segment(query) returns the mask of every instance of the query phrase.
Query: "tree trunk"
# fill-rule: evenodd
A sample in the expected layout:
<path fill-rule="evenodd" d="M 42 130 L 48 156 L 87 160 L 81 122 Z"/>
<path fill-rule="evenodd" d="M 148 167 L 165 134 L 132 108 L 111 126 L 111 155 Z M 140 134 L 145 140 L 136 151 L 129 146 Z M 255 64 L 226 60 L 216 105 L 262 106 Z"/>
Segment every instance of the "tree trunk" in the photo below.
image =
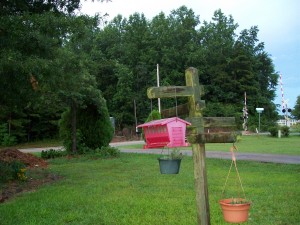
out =
<path fill-rule="evenodd" d="M 76 120 L 77 120 L 76 116 L 76 112 L 77 106 L 76 108 L 76 104 L 72 99 L 71 108 L 71 130 L 72 146 L 72 152 L 75 153 L 77 152 L 77 145 L 76 141 L 77 143 L 76 134 Z"/>

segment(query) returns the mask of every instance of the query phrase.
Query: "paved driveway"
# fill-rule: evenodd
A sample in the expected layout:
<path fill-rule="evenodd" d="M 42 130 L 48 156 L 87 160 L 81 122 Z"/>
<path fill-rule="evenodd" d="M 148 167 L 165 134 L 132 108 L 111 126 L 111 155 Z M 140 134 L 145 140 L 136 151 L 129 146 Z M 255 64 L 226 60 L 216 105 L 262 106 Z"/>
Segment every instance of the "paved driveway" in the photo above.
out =
<path fill-rule="evenodd" d="M 237 160 L 244 160 L 261 162 L 268 163 L 272 163 L 293 164 L 300 164 L 300 156 L 285 155 L 273 154 L 265 154 L 249 153 L 245 153 L 238 152 L 236 155 Z M 121 152 L 127 153 L 150 154 L 167 154 L 167 151 L 162 152 L 162 149 L 148 149 L 146 150 L 142 149 L 122 149 Z M 231 159 L 231 155 L 230 152 L 210 151 L 206 151 L 206 157 L 209 158 L 227 159 Z M 55 149 L 55 150 L 64 149 L 61 147 L 50 147 L 46 148 L 36 148 L 24 149 L 20 149 L 20 151 L 25 152 L 41 152 L 42 150 Z M 127 145 L 139 144 L 143 144 L 143 141 L 130 141 L 128 142 L 123 142 L 111 143 L 110 145 L 115 147 Z M 183 155 L 192 156 L 192 150 L 183 150 L 182 153 Z"/>

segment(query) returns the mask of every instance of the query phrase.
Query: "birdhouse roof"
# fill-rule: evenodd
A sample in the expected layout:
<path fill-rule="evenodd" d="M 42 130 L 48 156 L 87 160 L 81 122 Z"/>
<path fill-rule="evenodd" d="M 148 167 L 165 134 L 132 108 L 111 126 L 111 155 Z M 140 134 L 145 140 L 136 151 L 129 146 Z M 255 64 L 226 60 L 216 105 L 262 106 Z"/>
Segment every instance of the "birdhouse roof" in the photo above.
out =
<path fill-rule="evenodd" d="M 177 117 L 170 117 L 172 118 L 167 118 L 158 120 L 154 120 L 137 126 L 138 128 L 145 127 L 153 126 L 164 125 L 170 123 L 174 121 L 178 121 L 187 124 L 185 125 L 190 125 L 192 124 L 184 120 Z"/>

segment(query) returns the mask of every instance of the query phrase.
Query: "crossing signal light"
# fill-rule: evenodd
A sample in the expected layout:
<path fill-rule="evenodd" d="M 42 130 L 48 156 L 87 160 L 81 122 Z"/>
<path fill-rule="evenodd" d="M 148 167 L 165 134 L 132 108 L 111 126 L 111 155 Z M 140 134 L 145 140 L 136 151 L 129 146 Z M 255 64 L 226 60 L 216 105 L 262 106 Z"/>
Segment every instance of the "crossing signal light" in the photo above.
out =
<path fill-rule="evenodd" d="M 287 111 L 286 109 L 282 109 L 282 112 L 285 113 L 286 111 L 289 112 L 289 113 L 292 112 L 292 109 L 288 108 Z"/>

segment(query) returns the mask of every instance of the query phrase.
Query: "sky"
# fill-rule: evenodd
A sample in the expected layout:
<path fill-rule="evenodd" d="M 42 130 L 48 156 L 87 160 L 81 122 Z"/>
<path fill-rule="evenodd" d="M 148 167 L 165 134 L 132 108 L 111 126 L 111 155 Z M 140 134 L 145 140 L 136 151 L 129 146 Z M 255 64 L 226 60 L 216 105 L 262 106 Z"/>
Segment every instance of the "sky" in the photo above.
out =
<path fill-rule="evenodd" d="M 135 12 L 142 13 L 150 20 L 161 12 L 164 12 L 166 16 L 183 5 L 193 10 L 195 14 L 200 16 L 201 23 L 205 20 L 209 22 L 213 16 L 214 10 L 221 9 L 226 16 L 232 15 L 235 22 L 239 24 L 238 32 L 244 29 L 248 29 L 252 26 L 258 26 L 259 30 L 258 37 L 260 42 L 265 42 L 265 51 L 269 54 L 273 61 L 275 67 L 275 71 L 282 75 L 282 88 L 278 79 L 278 86 L 276 90 L 276 97 L 273 103 L 281 105 L 278 109 L 281 113 L 282 95 L 282 90 L 288 108 L 294 108 L 298 96 L 300 96 L 300 73 L 298 66 L 300 63 L 300 20 L 298 17 L 300 10 L 300 0 L 113 0 L 110 2 L 103 2 L 87 0 L 82 2 L 81 13 L 93 16 L 97 13 L 101 15 L 108 14 L 107 20 L 109 21 L 119 14 L 127 18 Z"/>

